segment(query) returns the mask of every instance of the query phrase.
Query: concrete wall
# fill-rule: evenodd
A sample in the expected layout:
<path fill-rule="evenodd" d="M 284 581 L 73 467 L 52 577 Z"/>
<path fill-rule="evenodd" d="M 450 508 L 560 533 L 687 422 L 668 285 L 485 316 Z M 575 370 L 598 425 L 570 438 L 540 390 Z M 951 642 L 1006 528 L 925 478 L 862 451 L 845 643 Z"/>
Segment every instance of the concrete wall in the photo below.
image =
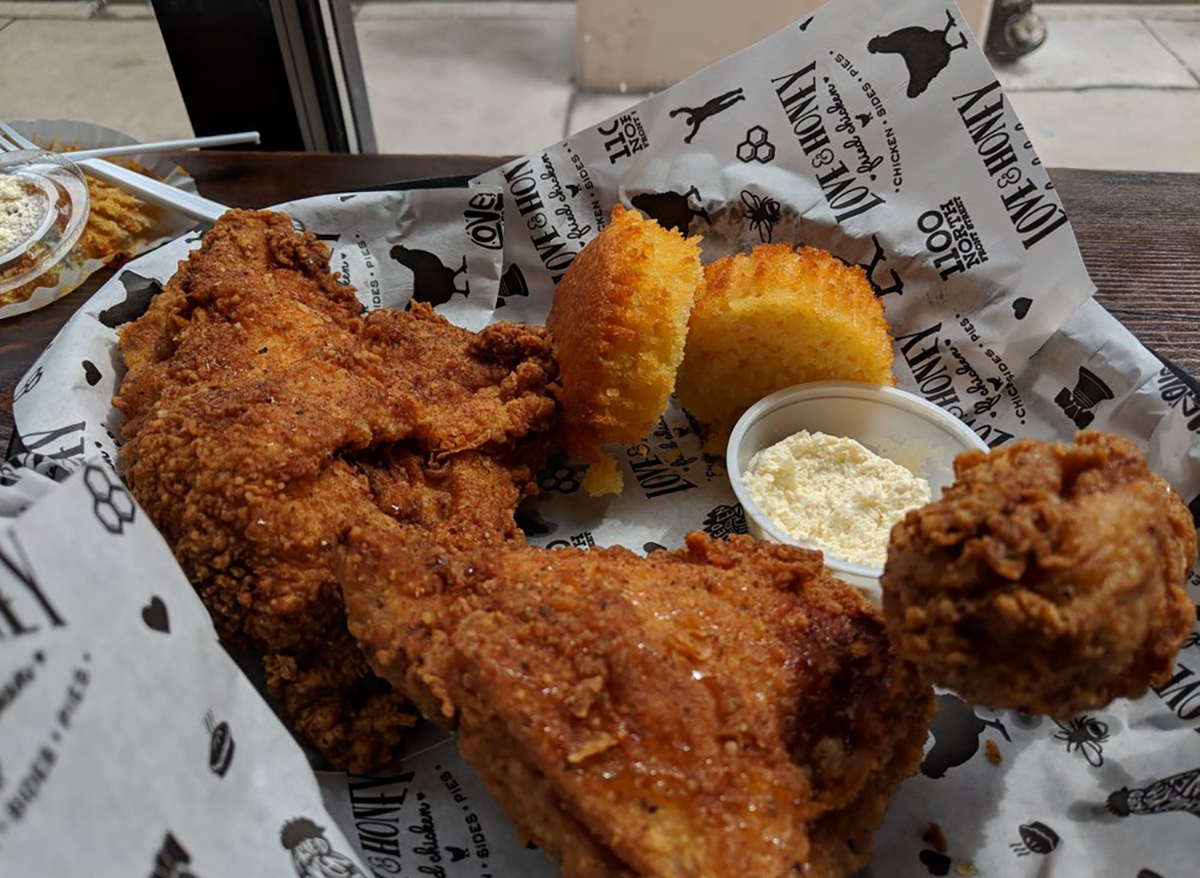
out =
<path fill-rule="evenodd" d="M 577 88 L 599 91 L 638 91 L 660 90 L 806 16 L 822 4 L 821 0 L 577 0 L 575 71 Z M 978 40 L 982 42 L 992 0 L 958 0 L 963 14 Z"/>

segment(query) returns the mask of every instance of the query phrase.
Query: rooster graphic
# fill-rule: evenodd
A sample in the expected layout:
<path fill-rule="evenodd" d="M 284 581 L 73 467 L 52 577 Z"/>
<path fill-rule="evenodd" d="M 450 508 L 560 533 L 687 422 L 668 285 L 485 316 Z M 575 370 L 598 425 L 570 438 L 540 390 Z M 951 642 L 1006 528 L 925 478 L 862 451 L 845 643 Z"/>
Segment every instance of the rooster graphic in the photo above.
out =
<path fill-rule="evenodd" d="M 946 10 L 947 22 L 943 30 L 933 30 L 918 26 L 905 27 L 891 33 L 874 37 L 867 44 L 868 51 L 873 54 L 891 53 L 900 55 L 908 69 L 909 81 L 906 94 L 911 99 L 921 95 L 937 75 L 948 65 L 953 51 L 968 48 L 967 34 L 959 32 L 960 42 L 950 43 L 949 32 L 958 25 L 951 12 Z"/>
<path fill-rule="evenodd" d="M 463 255 L 461 267 L 457 269 L 451 269 L 444 265 L 436 255 L 427 251 L 396 245 L 391 248 L 390 255 L 392 259 L 409 269 L 413 274 L 413 301 L 429 303 L 435 307 L 449 302 L 452 296 L 457 293 L 465 297 L 469 296 L 469 283 L 465 278 L 461 290 L 456 283 L 457 277 L 467 271 L 466 259 Z"/>

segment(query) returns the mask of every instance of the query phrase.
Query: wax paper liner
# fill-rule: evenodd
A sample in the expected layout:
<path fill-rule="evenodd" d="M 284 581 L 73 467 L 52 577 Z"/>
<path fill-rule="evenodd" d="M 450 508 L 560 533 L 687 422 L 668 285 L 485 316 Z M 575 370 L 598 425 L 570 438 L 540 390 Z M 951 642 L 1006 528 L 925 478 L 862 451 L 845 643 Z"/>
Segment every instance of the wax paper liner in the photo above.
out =
<path fill-rule="evenodd" d="M 454 320 L 544 319 L 556 282 L 620 199 L 680 231 L 702 235 L 705 260 L 770 240 L 824 247 L 867 272 L 894 334 L 897 383 L 964 419 L 993 448 L 1022 436 L 1067 439 L 1079 428 L 1109 429 L 1133 438 L 1195 510 L 1200 484 L 1200 399 L 1097 303 L 1058 196 L 996 80 L 953 7 L 917 0 L 836 0 L 767 40 L 604 122 L 478 178 L 486 203 L 442 215 L 447 230 L 503 235 L 503 271 L 494 295 L 452 293 L 438 308 Z M 924 876 L 928 874 L 1174 876 L 1194 873 L 1200 781 L 1200 637 L 1193 636 L 1180 654 L 1172 679 L 1137 702 L 1122 701 L 1064 724 L 968 706 L 944 692 L 919 775 L 904 784 L 877 836 L 871 875 Z M 448 740 L 435 741 L 404 760 L 402 772 L 372 782 L 327 772 L 319 776 L 331 813 L 375 874 L 553 875 L 551 863 L 529 859 Z M 701 529 L 718 538 L 745 531 L 745 518 L 727 485 L 722 457 L 703 452 L 696 424 L 674 403 L 642 441 L 616 450 L 628 485 L 619 498 L 589 498 L 579 491 L 583 467 L 564 458 L 539 475 L 540 492 L 517 515 L 531 543 L 553 546 L 625 545 L 645 553 L 679 545 L 688 530 Z M 152 292 L 142 281 L 167 278 L 186 241 L 130 265 L 71 322 L 18 388 L 15 410 L 23 462 L 61 476 L 95 449 L 112 456 L 118 421 L 107 401 L 121 373 L 110 325 L 138 315 Z M 367 303 L 372 275 L 358 267 L 355 232 L 387 201 L 372 193 L 344 203 L 329 197 L 295 203 L 291 212 L 332 235 L 335 254 Z M 365 242 L 374 262 L 404 243 L 392 234 Z M 922 839 L 929 822 L 939 823 L 949 841 L 944 854 Z M 407 300 L 378 277 L 385 305 Z M 449 273 L 463 266 L 451 253 L 440 264 Z M 84 359 L 103 373 L 93 388 Z M 988 740 L 996 744 L 997 765 L 984 757 Z M 498 191 L 503 191 L 503 223 L 494 216 Z M 423 212 L 413 229 L 438 225 Z M 370 795 L 387 799 L 372 812 Z"/>

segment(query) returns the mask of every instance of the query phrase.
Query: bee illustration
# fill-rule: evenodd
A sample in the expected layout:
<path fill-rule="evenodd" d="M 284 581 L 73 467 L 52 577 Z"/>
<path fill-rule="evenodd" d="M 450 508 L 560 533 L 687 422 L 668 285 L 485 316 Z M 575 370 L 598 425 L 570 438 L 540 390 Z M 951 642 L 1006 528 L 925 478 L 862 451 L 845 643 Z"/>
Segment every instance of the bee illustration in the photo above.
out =
<path fill-rule="evenodd" d="M 1021 839 L 1020 843 L 1011 843 L 1010 848 L 1020 857 L 1027 856 L 1031 854 L 1047 855 L 1057 848 L 1060 839 L 1056 832 L 1047 825 L 1039 821 L 1035 821 L 1019 826 L 1018 831 Z"/>
<path fill-rule="evenodd" d="M 1096 768 L 1103 764 L 1103 743 L 1109 739 L 1108 724 L 1096 718 L 1083 715 L 1071 720 L 1065 725 L 1056 721 L 1059 730 L 1053 734 L 1055 739 L 1066 743 L 1067 751 L 1082 753 L 1089 764 Z"/>
<path fill-rule="evenodd" d="M 781 218 L 781 207 L 778 201 L 769 197 L 761 198 L 747 189 L 742 191 L 741 199 L 746 208 L 744 217 L 749 220 L 751 227 L 758 232 L 761 241 L 765 243 L 771 242 L 774 226 Z"/>

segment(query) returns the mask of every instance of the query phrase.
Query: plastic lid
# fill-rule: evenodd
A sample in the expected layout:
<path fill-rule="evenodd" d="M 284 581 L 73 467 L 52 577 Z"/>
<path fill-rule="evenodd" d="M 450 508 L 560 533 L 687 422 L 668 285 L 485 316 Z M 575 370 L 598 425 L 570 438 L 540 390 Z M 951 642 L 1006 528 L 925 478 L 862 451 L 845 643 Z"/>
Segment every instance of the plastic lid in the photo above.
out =
<path fill-rule="evenodd" d="M 89 199 L 86 179 L 74 163 L 55 154 L 36 150 L 0 153 L 0 178 L 17 179 L 35 206 L 36 216 L 28 225 L 29 234 L 0 254 L 0 293 L 14 289 L 32 281 L 59 265 L 75 245 L 86 226 L 89 212 Z"/>

